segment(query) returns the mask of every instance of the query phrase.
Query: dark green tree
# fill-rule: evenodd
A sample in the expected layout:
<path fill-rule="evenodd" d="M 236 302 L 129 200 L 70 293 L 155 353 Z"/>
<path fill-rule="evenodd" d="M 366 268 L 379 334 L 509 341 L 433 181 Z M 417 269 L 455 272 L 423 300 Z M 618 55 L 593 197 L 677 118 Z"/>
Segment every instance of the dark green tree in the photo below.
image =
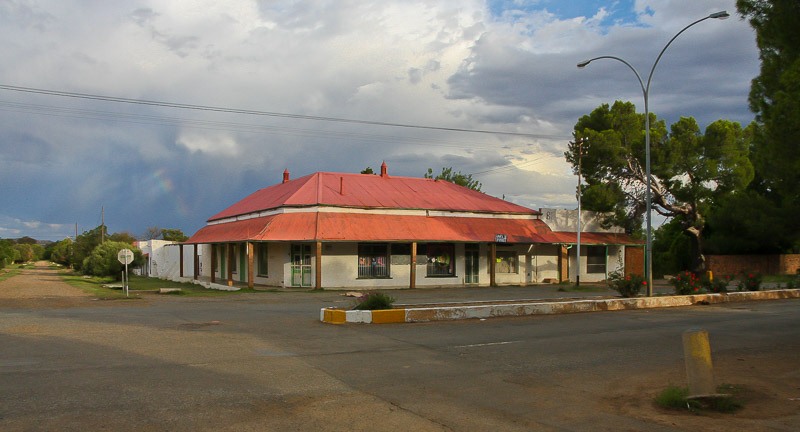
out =
<path fill-rule="evenodd" d="M 375 174 L 372 168 L 368 166 L 363 170 L 359 173 L 362 174 Z"/>
<path fill-rule="evenodd" d="M 668 218 L 675 218 L 690 241 L 692 261 L 690 269 L 699 272 L 705 268 L 702 244 L 706 213 L 714 200 L 744 188 L 753 179 L 753 167 L 749 160 L 749 137 L 738 123 L 719 120 L 708 126 L 704 135 L 693 118 L 682 118 L 667 130 L 665 122 L 651 113 L 651 185 L 652 207 L 655 212 Z M 617 101 L 610 108 L 606 103 L 580 119 L 575 126 L 575 138 L 588 140 L 579 156 L 577 145 L 570 145 L 565 157 L 577 174 L 580 159 L 581 173 L 586 182 L 582 195 L 582 203 L 586 209 L 610 213 L 605 223 L 623 226 L 632 233 L 640 229 L 646 206 L 646 185 L 644 123 L 643 115 L 637 114 L 633 103 Z"/>
<path fill-rule="evenodd" d="M 50 249 L 50 258 L 53 262 L 67 266 L 71 265 L 71 260 L 73 253 L 74 243 L 71 238 L 67 238 L 52 245 Z"/>
<path fill-rule="evenodd" d="M 7 239 L 0 239 L 0 269 L 1 269 L 11 264 L 15 261 L 17 255 L 17 251 L 14 247 L 15 243 L 11 240 Z"/>
<path fill-rule="evenodd" d="M 767 223 L 777 217 L 781 234 L 775 252 L 786 251 L 800 252 L 800 218 L 796 217 L 800 209 L 800 152 L 800 47 L 800 3 L 796 0 L 737 0 L 737 9 L 755 30 L 761 66 L 759 75 L 752 80 L 749 101 L 751 109 L 755 114 L 757 127 L 754 135 L 753 158 L 757 173 L 756 180 L 750 189 L 769 200 L 760 208 L 749 207 L 748 211 L 762 212 L 761 218 Z M 765 227 L 755 226 L 755 231 L 763 231 Z M 772 239 L 763 239 L 769 243 Z"/>
<path fill-rule="evenodd" d="M 143 261 L 141 250 L 132 247 L 128 242 L 107 241 L 97 246 L 84 260 L 82 264 L 82 273 L 97 276 L 110 276 L 116 279 L 121 279 L 121 274 L 125 267 L 118 260 L 117 255 L 121 249 L 131 249 L 134 253 L 134 261 L 128 267 L 129 271 L 134 267 L 141 264 Z"/>
<path fill-rule="evenodd" d="M 478 181 L 472 178 L 471 174 L 466 175 L 461 173 L 460 171 L 454 173 L 452 167 L 444 168 L 443 166 L 441 173 L 435 176 L 434 176 L 432 168 L 428 168 L 427 172 L 425 173 L 424 178 L 439 180 L 443 180 L 478 191 L 481 191 L 482 184 Z"/>
<path fill-rule="evenodd" d="M 184 242 L 189 238 L 179 229 L 162 229 L 162 239 L 166 241 Z"/>
<path fill-rule="evenodd" d="M 70 262 L 75 270 L 81 271 L 82 269 L 84 259 L 88 256 L 96 246 L 100 244 L 103 239 L 108 237 L 106 228 L 103 224 L 91 230 L 83 232 L 81 235 L 77 236 L 73 249 L 74 254 Z"/>

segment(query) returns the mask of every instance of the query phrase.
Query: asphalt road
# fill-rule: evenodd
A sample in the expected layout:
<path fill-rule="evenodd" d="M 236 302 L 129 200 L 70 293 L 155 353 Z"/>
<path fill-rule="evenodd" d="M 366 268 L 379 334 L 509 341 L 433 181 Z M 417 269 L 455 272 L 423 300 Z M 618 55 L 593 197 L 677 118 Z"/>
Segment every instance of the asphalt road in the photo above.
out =
<path fill-rule="evenodd" d="M 330 326 L 319 322 L 319 307 L 348 301 L 336 293 L 261 293 L 214 298 L 154 297 L 131 301 L 96 302 L 78 307 L 0 307 L 0 430 L 225 431 L 323 431 L 630 430 L 800 430 L 800 302 L 792 300 L 668 309 L 412 324 Z M 681 333 L 690 328 L 705 328 L 710 334 L 717 381 L 748 388 L 746 408 L 733 416 L 667 412 L 653 407 L 652 396 L 670 384 L 685 385 Z M 447 295 L 458 296 L 458 290 L 447 290 Z"/>

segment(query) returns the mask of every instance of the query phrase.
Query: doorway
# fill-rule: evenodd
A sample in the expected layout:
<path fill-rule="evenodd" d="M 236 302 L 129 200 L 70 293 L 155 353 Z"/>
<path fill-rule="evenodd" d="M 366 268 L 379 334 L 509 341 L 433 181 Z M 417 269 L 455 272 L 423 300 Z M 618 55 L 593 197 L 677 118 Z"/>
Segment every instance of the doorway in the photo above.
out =
<path fill-rule="evenodd" d="M 479 271 L 479 245 L 475 244 L 465 244 L 465 284 L 476 284 L 480 281 L 478 279 Z"/>
<path fill-rule="evenodd" d="M 296 287 L 311 287 L 311 249 L 309 244 L 292 244 L 291 249 L 291 255 L 292 259 L 291 264 L 291 286 Z"/>

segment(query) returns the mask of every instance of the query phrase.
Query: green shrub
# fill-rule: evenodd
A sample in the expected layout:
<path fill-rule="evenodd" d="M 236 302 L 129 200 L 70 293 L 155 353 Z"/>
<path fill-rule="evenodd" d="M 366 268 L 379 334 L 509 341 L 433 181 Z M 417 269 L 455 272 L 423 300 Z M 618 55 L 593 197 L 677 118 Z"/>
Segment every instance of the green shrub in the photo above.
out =
<path fill-rule="evenodd" d="M 388 295 L 377 292 L 369 292 L 356 299 L 356 303 L 353 309 L 356 310 L 374 310 L 391 309 L 395 299 Z"/>
<path fill-rule="evenodd" d="M 763 277 L 760 273 L 748 271 L 741 272 L 741 278 L 739 282 L 739 291 L 759 291 L 760 287 Z"/>
<path fill-rule="evenodd" d="M 727 292 L 729 283 L 732 279 L 732 275 L 720 275 L 712 279 L 707 275 L 702 278 L 701 284 L 703 288 L 708 292 L 717 293 L 723 293 Z"/>
<path fill-rule="evenodd" d="M 638 296 L 642 289 L 647 287 L 647 281 L 641 276 L 637 274 L 632 274 L 625 277 L 621 272 L 617 271 L 610 274 L 607 281 L 610 288 L 618 292 L 623 297 L 634 297 Z"/>
<path fill-rule="evenodd" d="M 705 292 L 702 281 L 693 272 L 687 271 L 683 271 L 674 277 L 670 282 L 674 286 L 676 295 L 683 295 L 700 294 Z"/>

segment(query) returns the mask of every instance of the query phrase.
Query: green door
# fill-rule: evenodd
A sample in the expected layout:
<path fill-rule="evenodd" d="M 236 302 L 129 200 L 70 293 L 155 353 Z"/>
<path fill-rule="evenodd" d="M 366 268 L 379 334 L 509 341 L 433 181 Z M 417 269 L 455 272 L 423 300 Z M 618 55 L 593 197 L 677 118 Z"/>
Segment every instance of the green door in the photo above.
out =
<path fill-rule="evenodd" d="M 291 281 L 291 285 L 295 287 L 310 287 L 312 283 L 311 279 L 311 250 L 309 244 L 293 244 L 291 247 L 291 253 L 292 259 L 291 270 L 292 276 Z"/>

